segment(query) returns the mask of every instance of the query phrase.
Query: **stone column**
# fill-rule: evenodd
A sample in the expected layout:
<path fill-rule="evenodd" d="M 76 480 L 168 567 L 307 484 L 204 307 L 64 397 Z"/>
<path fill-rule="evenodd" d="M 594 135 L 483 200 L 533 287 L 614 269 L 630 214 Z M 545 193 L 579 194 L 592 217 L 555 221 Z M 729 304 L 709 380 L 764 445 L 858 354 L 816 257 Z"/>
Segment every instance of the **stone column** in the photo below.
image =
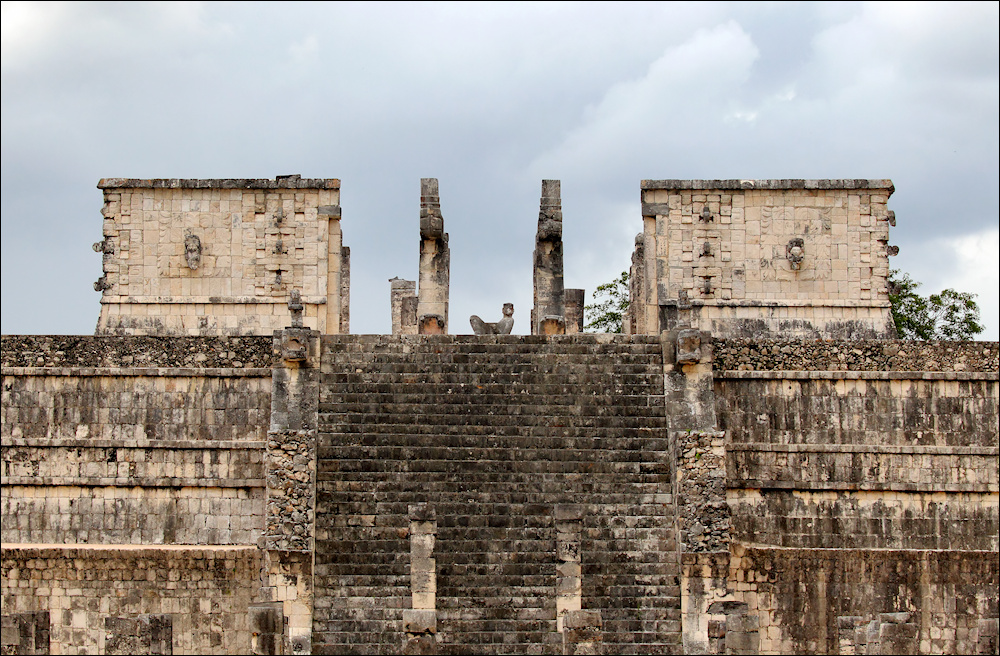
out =
<path fill-rule="evenodd" d="M 564 299 L 562 221 L 560 180 L 543 180 L 535 248 L 533 276 L 534 284 L 534 306 L 532 312 L 532 334 L 566 334 L 566 323 Z"/>
<path fill-rule="evenodd" d="M 575 504 L 561 504 L 554 507 L 556 531 L 557 583 L 556 597 L 557 631 L 563 634 L 563 654 L 595 654 L 600 652 L 602 620 L 600 610 L 583 610 L 581 550 L 583 506 Z"/>
<path fill-rule="evenodd" d="M 647 298 L 646 289 L 646 274 L 645 233 L 639 233 L 635 239 L 635 245 L 631 262 L 629 280 L 629 308 L 623 320 L 623 333 L 628 334 L 647 334 L 646 319 Z"/>
<path fill-rule="evenodd" d="M 437 527 L 435 510 L 427 504 L 415 504 L 409 506 L 410 528 L 410 559 L 411 609 L 403 610 L 403 622 L 407 640 L 404 646 L 404 653 L 434 653 L 436 644 L 435 637 L 437 631 L 436 590 L 436 562 L 433 556 L 436 539 Z"/>
<path fill-rule="evenodd" d="M 409 334 L 416 334 L 417 323 L 416 318 L 416 282 L 401 279 L 397 277 L 390 280 L 390 294 L 392 329 L 392 335 Z"/>
<path fill-rule="evenodd" d="M 342 246 L 341 219 L 341 207 L 337 205 L 322 205 L 318 207 L 318 219 L 328 222 L 327 233 L 327 257 L 326 290 L 327 299 L 325 311 L 327 316 L 320 325 L 323 331 L 328 334 L 346 333 L 343 323 L 344 302 L 344 283 L 346 274 L 349 286 L 349 270 L 345 272 L 345 265 L 349 267 L 349 249 Z"/>
<path fill-rule="evenodd" d="M 448 234 L 443 231 L 443 219 L 440 208 L 439 186 L 437 178 L 421 178 L 420 220 L 420 252 L 417 315 L 418 333 L 423 334 L 446 334 L 448 329 L 448 316 L 450 273 L 450 251 L 448 245 Z"/>
<path fill-rule="evenodd" d="M 715 395 L 714 390 L 712 335 L 708 332 L 682 326 L 660 334 L 664 366 L 664 386 L 666 413 L 669 428 L 673 431 L 716 431 Z"/>
<path fill-rule="evenodd" d="M 564 293 L 564 304 L 566 323 L 566 334 L 576 334 L 584 332 L 584 325 L 585 289 L 566 289 Z"/>
<path fill-rule="evenodd" d="M 339 334 L 350 334 L 350 248 L 345 246 L 341 248 L 341 264 L 340 281 L 341 285 L 340 294 L 340 315 Z"/>
<path fill-rule="evenodd" d="M 276 616 L 267 622 L 272 626 L 283 626 L 284 634 L 276 653 L 307 654 L 311 652 L 313 596 L 313 561 L 315 526 L 316 455 L 319 389 L 320 341 L 319 332 L 294 326 L 274 333 L 274 347 L 278 360 L 273 369 L 271 418 L 265 460 L 267 502 L 265 516 L 265 531 L 261 540 L 265 555 L 262 575 L 261 604 L 256 605 L 259 614 L 264 613 L 268 602 L 280 604 L 281 621 Z M 257 648 L 266 650 L 275 640 L 263 640 Z"/>

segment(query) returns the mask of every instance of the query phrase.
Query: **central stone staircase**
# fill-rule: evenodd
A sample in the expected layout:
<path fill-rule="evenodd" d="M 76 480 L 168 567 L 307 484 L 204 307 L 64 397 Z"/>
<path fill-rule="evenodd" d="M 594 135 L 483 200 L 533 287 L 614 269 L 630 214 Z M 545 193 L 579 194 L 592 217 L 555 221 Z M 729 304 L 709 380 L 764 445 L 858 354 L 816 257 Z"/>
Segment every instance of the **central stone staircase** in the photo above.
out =
<path fill-rule="evenodd" d="M 673 492 L 674 469 L 664 422 L 662 349 L 657 337 L 593 335 L 554 337 L 516 336 L 336 336 L 322 337 L 319 444 L 317 480 L 314 653 L 399 653 L 419 644 L 438 653 L 570 653 L 581 647 L 608 653 L 676 653 L 680 651 L 680 606 Z M 423 643 L 414 643 L 403 622 L 404 610 L 411 608 L 411 522 L 414 507 L 429 508 L 436 519 L 434 558 L 436 628 Z M 559 594 L 586 611 L 599 611 L 599 627 L 585 636 L 557 618 Z M 564 577 L 567 546 L 578 551 L 579 577 Z"/>

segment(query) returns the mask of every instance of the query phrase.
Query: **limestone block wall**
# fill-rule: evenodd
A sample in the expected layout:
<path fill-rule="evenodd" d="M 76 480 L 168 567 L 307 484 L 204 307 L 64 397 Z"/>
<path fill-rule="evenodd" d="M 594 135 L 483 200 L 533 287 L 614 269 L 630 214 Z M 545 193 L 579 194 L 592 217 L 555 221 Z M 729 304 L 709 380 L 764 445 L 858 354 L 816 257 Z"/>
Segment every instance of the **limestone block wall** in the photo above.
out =
<path fill-rule="evenodd" d="M 339 180 L 280 176 L 274 180 L 228 179 L 199 180 L 106 178 L 97 184 L 104 191 L 103 240 L 93 247 L 103 254 L 104 272 L 94 288 L 102 292 L 98 334 L 143 335 L 267 335 L 290 324 L 288 296 L 293 288 L 301 292 L 306 326 L 328 333 L 349 332 L 349 250 L 343 246 L 340 225 Z"/>
<path fill-rule="evenodd" d="M 997 616 L 997 552 L 1000 547 L 1000 503 L 998 497 L 998 417 L 999 401 L 997 343 L 943 343 L 721 340 L 715 343 L 717 416 L 726 434 L 726 473 L 733 539 L 729 581 L 736 602 L 745 603 L 758 628 L 759 650 L 801 653 L 872 653 L 876 643 L 894 653 L 979 653 L 979 631 L 988 631 Z"/>
<path fill-rule="evenodd" d="M 997 591 L 1000 581 L 996 551 L 874 550 L 770 548 L 753 545 L 736 545 L 730 564 L 730 579 L 738 597 L 747 602 L 758 622 L 760 653 L 870 653 L 981 654 L 996 653 L 995 642 L 989 645 L 990 630 L 998 616 Z"/>
<path fill-rule="evenodd" d="M 37 653 L 128 653 L 227 654 L 250 653 L 250 629 L 247 609 L 258 588 L 261 552 L 248 546 L 183 547 L 10 545 L 4 540 L 0 573 L 4 617 L 35 611 L 48 611 L 50 648 Z M 142 651 L 141 637 L 129 625 L 152 614 L 170 629 L 168 651 Z"/>
<path fill-rule="evenodd" d="M 271 338 L 205 338 L 3 337 L 3 385 L 0 424 L 2 480 L 0 504 L 4 520 L 0 534 L 5 543 L 88 544 L 255 544 L 263 529 L 264 493 L 263 457 L 270 414 Z"/>
<path fill-rule="evenodd" d="M 643 180 L 641 190 L 644 227 L 639 239 L 632 269 L 634 310 L 628 318 L 632 333 L 655 333 L 686 323 L 721 337 L 757 336 L 844 337 L 883 336 L 893 334 L 887 292 L 889 226 L 896 220 L 886 203 L 894 188 L 890 180 Z"/>

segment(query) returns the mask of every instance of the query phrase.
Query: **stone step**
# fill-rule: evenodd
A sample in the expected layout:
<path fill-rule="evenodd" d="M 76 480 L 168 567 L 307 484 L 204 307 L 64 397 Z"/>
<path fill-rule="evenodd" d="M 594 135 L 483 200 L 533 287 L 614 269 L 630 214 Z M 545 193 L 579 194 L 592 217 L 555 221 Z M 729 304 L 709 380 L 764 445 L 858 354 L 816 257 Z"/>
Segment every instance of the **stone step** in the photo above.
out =
<path fill-rule="evenodd" d="M 629 451 L 634 450 L 663 451 L 669 448 L 670 440 L 665 428 L 645 425 L 624 429 L 611 438 L 600 427 L 596 430 L 584 427 L 523 426 L 523 430 L 498 434 L 494 427 L 432 426 L 425 426 L 420 430 L 413 430 L 413 425 L 375 425 L 368 430 L 357 430 L 352 427 L 339 427 L 343 430 L 331 431 L 320 430 L 319 448 L 374 448 L 382 446 L 414 446 L 462 448 L 517 449 L 549 448 L 554 449 L 577 449 L 607 451 Z M 460 430 L 464 428 L 477 430 Z"/>
<path fill-rule="evenodd" d="M 350 363 L 340 368 L 324 365 L 321 369 L 321 381 L 337 376 L 374 375 L 386 380 L 388 376 L 407 376 L 421 378 L 433 381 L 433 377 L 442 375 L 461 376 L 504 382 L 508 379 L 515 381 L 521 378 L 534 379 L 547 377 L 556 383 L 556 377 L 562 378 L 575 376 L 580 381 L 610 379 L 622 376 L 654 377 L 662 375 L 662 368 L 658 365 L 636 364 L 611 366 L 599 363 L 572 365 L 543 365 L 539 366 L 503 363 L 466 365 L 466 364 L 414 362 L 393 362 L 389 363 Z"/>
<path fill-rule="evenodd" d="M 525 473 L 507 471 L 491 474 L 473 470 L 462 472 L 426 472 L 402 473 L 394 470 L 377 472 L 352 470 L 348 472 L 325 472 L 318 479 L 317 489 L 329 490 L 343 483 L 348 474 L 353 481 L 360 481 L 372 488 L 391 490 L 395 493 L 411 495 L 414 500 L 425 500 L 453 493 L 457 485 L 466 490 L 472 488 L 490 490 L 491 495 L 503 499 L 513 486 L 530 490 L 540 499 L 553 503 L 567 500 L 566 489 L 574 489 L 580 494 L 599 494 L 610 499 L 615 492 L 638 486 L 669 490 L 672 481 L 670 473 L 642 472 L 642 469 L 661 469 L 654 463 L 640 463 L 640 473 L 628 472 L 633 479 L 627 487 L 610 475 L 607 480 L 591 480 L 585 469 L 572 468 L 567 472 L 554 472 L 541 469 Z M 513 501 L 520 498 L 511 493 L 509 499 Z M 620 503 L 628 503 L 627 496 Z M 573 497 L 569 500 L 576 502 L 579 498 Z"/>
<path fill-rule="evenodd" d="M 609 493 L 590 489 L 572 490 L 557 487 L 557 478 L 539 480 L 538 489 L 519 489 L 496 487 L 492 480 L 481 490 L 452 489 L 438 496 L 434 507 L 443 513 L 438 522 L 439 530 L 474 530 L 478 527 L 488 526 L 495 516 L 503 517 L 527 537 L 550 530 L 553 524 L 555 506 L 571 502 L 580 506 L 595 525 L 624 526 L 633 521 L 640 526 L 647 515 L 669 514 L 676 497 L 653 484 L 634 481 L 622 484 L 620 489 Z M 318 491 L 318 508 L 325 505 L 340 508 L 347 514 L 376 515 L 380 518 L 376 524 L 355 527 L 373 540 L 404 543 L 407 538 L 400 538 L 396 529 L 408 526 L 408 505 L 414 503 L 412 490 L 402 490 L 399 497 L 376 494 L 384 487 L 372 488 L 365 482 L 351 486 L 345 481 L 327 481 Z M 469 511 L 472 503 L 481 510 Z M 444 481 L 440 476 L 435 481 Z"/>
<path fill-rule="evenodd" d="M 450 395 L 411 395 L 411 400 L 321 402 L 319 409 L 321 422 L 335 422 L 334 415 L 363 415 L 370 418 L 405 417 L 417 417 L 430 422 L 437 415 L 459 415 L 488 418 L 506 414 L 511 415 L 548 417 L 577 416 L 644 416 L 664 417 L 663 397 L 618 396 L 588 397 L 584 401 L 557 396 L 515 395 L 482 400 L 473 394 L 454 394 Z"/>
<path fill-rule="evenodd" d="M 595 393 L 606 394 L 621 394 L 628 389 L 632 395 L 649 395 L 651 390 L 662 388 L 662 375 L 644 376 L 626 375 L 594 380 L 590 383 L 569 383 L 562 377 L 550 377 L 526 376 L 512 377 L 509 381 L 497 380 L 490 376 L 454 376 L 454 380 L 422 380 L 416 376 L 394 377 L 378 381 L 369 380 L 369 376 L 352 374 L 325 374 L 321 378 L 320 393 L 331 392 L 349 394 L 396 394 L 401 393 L 448 394 L 460 391 L 477 394 L 510 395 L 515 394 L 591 396 Z"/>
<path fill-rule="evenodd" d="M 501 394 L 511 396 L 542 396 L 571 394 L 584 399 L 597 395 L 662 396 L 662 378 L 658 377 L 641 382 L 627 379 L 600 380 L 576 384 L 568 383 L 565 377 L 552 377 L 549 382 L 536 383 L 514 379 L 503 381 L 486 379 L 472 380 L 468 377 L 442 376 L 433 382 L 422 380 L 412 380 L 396 383 L 386 376 L 377 381 L 347 380 L 326 383 L 320 386 L 321 398 L 327 398 L 331 395 L 342 394 L 406 394 L 419 393 L 425 396 L 444 395 L 465 392 L 471 394 Z"/>
<path fill-rule="evenodd" d="M 425 453 L 415 452 L 411 460 L 389 460 L 389 453 L 383 454 L 383 461 L 376 463 L 367 458 L 320 458 L 317 463 L 317 473 L 368 472 L 406 472 L 412 474 L 420 472 L 451 474 L 475 474 L 483 476 L 482 481 L 489 482 L 491 476 L 512 474 L 517 476 L 540 473 L 559 474 L 563 473 L 586 472 L 590 475 L 624 473 L 660 474 L 669 472 L 669 466 L 656 457 L 637 453 L 630 458 L 611 459 L 608 452 L 601 453 L 605 458 L 587 457 L 591 454 L 561 454 L 557 451 L 537 451 L 516 459 L 501 456 L 492 458 L 485 457 L 477 458 L 470 453 L 461 453 L 453 449 L 443 449 L 437 453 Z M 596 483 L 596 479 L 588 482 Z"/>
<path fill-rule="evenodd" d="M 661 365 L 660 355 L 607 355 L 591 354 L 558 356 L 554 355 L 504 354 L 497 354 L 491 357 L 460 354 L 359 354 L 352 357 L 338 357 L 324 356 L 322 361 L 325 367 L 335 368 L 358 364 L 379 365 L 407 364 L 444 365 L 471 367 L 513 367 L 517 368 L 572 367 L 594 367 L 606 370 L 617 367 L 636 367 L 641 366 L 655 369 Z"/>
<path fill-rule="evenodd" d="M 621 438 L 642 437 L 645 432 L 665 434 L 665 418 L 654 425 L 650 421 L 638 422 L 607 421 L 603 422 L 530 422 L 524 421 L 478 425 L 463 421 L 456 421 L 446 424 L 428 425 L 409 423 L 386 423 L 362 425 L 341 422 L 335 423 L 321 422 L 318 427 L 320 432 L 340 440 L 363 440 L 367 436 L 389 435 L 439 436 L 451 439 L 464 436 L 474 439 L 519 437 L 532 440 L 547 438 L 558 440 L 589 438 L 615 440 Z M 609 437 L 609 430 L 614 430 L 614 437 Z"/>
<path fill-rule="evenodd" d="M 662 429 L 665 419 L 656 416 L 657 423 L 651 423 L 652 417 L 631 415 L 621 416 L 580 416 L 568 415 L 557 417 L 549 415 L 542 417 L 529 414 L 519 415 L 505 413 L 491 416 L 459 415 L 421 415 L 419 423 L 414 423 L 415 417 L 388 417 L 381 419 L 374 415 L 347 414 L 340 417 L 323 416 L 318 427 L 322 433 L 361 434 L 379 433 L 416 434 L 436 433 L 443 434 L 462 434 L 453 427 L 463 427 L 466 434 L 475 435 L 509 434 L 528 435 L 528 429 L 539 427 L 552 429 L 548 434 L 554 437 L 561 437 L 567 434 L 564 429 L 592 429 L 596 431 L 613 431 L 617 433 L 627 429 Z"/>
<path fill-rule="evenodd" d="M 332 350 L 385 348 L 383 349 L 460 348 L 470 350 L 523 349 L 538 352 L 546 350 L 565 350 L 624 347 L 634 346 L 659 347 L 660 343 L 659 335 L 594 334 L 579 334 L 563 336 L 539 336 L 517 335 L 495 336 L 455 335 L 322 335 L 322 348 Z"/>
<path fill-rule="evenodd" d="M 590 405 L 599 404 L 629 406 L 653 406 L 664 407 L 664 397 L 659 394 L 651 394 L 649 389 L 644 390 L 638 386 L 594 387 L 589 392 L 568 391 L 565 385 L 547 385 L 538 389 L 531 386 L 483 385 L 436 385 L 431 389 L 423 385 L 409 385 L 397 387 L 379 385 L 369 388 L 359 385 L 320 389 L 319 401 L 321 412 L 331 412 L 337 409 L 329 406 L 358 403 L 378 404 L 393 403 L 437 403 L 455 405 L 461 404 L 486 406 L 519 404 L 524 405 Z"/>
<path fill-rule="evenodd" d="M 494 467 L 509 468 L 511 463 L 533 463 L 524 467 L 525 471 L 539 469 L 538 463 L 542 463 L 541 469 L 546 470 L 545 463 L 553 463 L 552 471 L 557 471 L 566 463 L 587 463 L 588 467 L 603 468 L 619 466 L 623 469 L 637 469 L 643 464 L 656 464 L 660 462 L 662 454 L 657 452 L 608 450 L 604 451 L 537 449 L 527 453 L 505 449 L 459 449 L 443 447 L 402 447 L 391 447 L 326 449 L 319 455 L 320 469 L 327 471 L 357 469 L 358 463 L 374 457 L 384 460 L 398 460 L 397 464 L 390 466 L 410 471 L 424 471 L 411 461 L 418 458 L 434 464 L 428 471 L 442 470 L 448 462 L 460 463 L 465 467 L 471 463 L 477 471 L 490 471 Z M 369 466 L 369 471 L 387 471 L 390 465 L 380 465 L 375 469 Z M 350 451 L 356 452 L 356 457 L 347 457 Z"/>
<path fill-rule="evenodd" d="M 662 354 L 628 351 L 623 352 L 595 353 L 529 353 L 505 352 L 489 353 L 417 352 L 383 353 L 328 353 L 323 355 L 324 361 L 336 363 L 359 362 L 444 362 L 460 364 L 493 364 L 514 363 L 518 364 L 541 363 L 580 364 L 594 363 L 611 364 L 635 364 L 659 361 Z"/>

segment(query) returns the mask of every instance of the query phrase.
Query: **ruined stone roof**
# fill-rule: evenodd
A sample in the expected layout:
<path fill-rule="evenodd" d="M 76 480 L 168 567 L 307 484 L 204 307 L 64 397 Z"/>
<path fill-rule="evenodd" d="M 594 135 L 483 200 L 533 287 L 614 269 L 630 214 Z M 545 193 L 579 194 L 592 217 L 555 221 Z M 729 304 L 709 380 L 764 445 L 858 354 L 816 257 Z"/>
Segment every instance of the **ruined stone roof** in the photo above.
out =
<path fill-rule="evenodd" d="M 165 188 L 210 189 L 214 188 L 231 189 L 340 189 L 340 179 L 303 178 L 299 175 L 285 175 L 270 179 L 237 179 L 233 178 L 215 179 L 146 179 L 124 178 L 101 178 L 96 187 L 103 189 L 126 188 Z"/>
<path fill-rule="evenodd" d="M 701 190 L 705 189 L 720 190 L 752 190 L 756 189 L 773 190 L 815 189 L 820 190 L 847 189 L 886 189 L 890 194 L 895 190 L 892 181 L 888 179 L 772 179 L 760 180 L 738 179 L 716 180 L 690 180 L 669 179 L 665 180 L 641 180 L 641 190 Z"/>

